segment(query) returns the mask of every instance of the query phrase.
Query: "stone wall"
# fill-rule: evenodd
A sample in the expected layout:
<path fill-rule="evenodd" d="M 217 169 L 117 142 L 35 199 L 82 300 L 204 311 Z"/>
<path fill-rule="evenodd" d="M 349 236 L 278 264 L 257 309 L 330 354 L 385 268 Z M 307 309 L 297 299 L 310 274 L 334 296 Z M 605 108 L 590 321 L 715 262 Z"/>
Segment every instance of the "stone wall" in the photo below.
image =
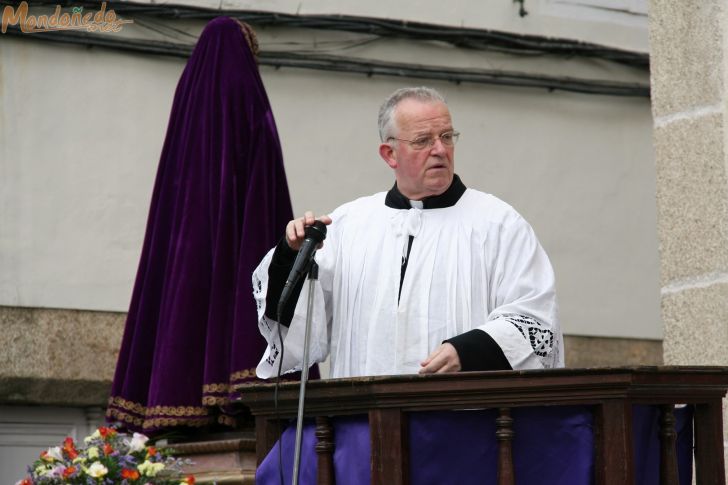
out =
<path fill-rule="evenodd" d="M 25 404 L 75 406 L 106 406 L 126 318 L 126 313 L 11 307 L 0 306 L 0 370 L 0 404 Z M 653 340 L 573 336 L 565 336 L 566 364 L 570 367 L 585 367 L 635 365 L 659 365 L 663 359 L 661 341 Z"/>
<path fill-rule="evenodd" d="M 661 304 L 664 327 L 664 359 L 666 364 L 728 365 L 728 170 L 726 112 L 728 27 L 726 2 L 719 0 L 696 0 L 677 2 L 653 0 L 650 5 L 651 80 L 657 186 L 658 228 L 661 262 Z"/>
<path fill-rule="evenodd" d="M 651 365 L 661 365 L 663 361 L 663 349 L 661 340 L 575 336 L 565 335 L 565 362 L 567 367 L 605 367 Z"/>
<path fill-rule="evenodd" d="M 121 313 L 31 308 L 0 307 L 0 404 L 31 404 L 77 406 L 106 406 L 122 336 L 126 314 Z"/>

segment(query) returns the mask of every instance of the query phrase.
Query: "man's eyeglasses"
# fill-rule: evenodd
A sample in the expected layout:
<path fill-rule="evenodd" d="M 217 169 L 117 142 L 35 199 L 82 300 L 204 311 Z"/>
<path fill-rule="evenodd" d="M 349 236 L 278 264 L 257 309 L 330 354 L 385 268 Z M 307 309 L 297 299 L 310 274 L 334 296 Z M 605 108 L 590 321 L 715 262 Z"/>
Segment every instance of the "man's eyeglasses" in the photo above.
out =
<path fill-rule="evenodd" d="M 395 137 L 389 137 L 388 140 L 396 140 L 409 143 L 412 148 L 416 150 L 420 150 L 431 147 L 435 144 L 435 140 L 439 138 L 442 144 L 449 147 L 455 145 L 459 137 L 460 133 L 456 131 L 449 131 L 443 133 L 436 137 L 425 135 L 418 137 L 413 140 L 400 139 Z"/>

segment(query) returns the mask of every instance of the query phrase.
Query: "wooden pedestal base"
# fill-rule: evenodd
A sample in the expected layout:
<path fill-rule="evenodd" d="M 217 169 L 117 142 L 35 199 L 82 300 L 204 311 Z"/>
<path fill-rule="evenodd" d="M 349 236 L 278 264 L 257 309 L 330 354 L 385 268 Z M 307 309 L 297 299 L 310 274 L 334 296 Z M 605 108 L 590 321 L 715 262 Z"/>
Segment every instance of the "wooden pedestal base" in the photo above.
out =
<path fill-rule="evenodd" d="M 205 436 L 203 441 L 192 441 L 169 444 L 170 448 L 174 449 L 174 455 L 182 459 L 190 459 L 194 464 L 185 467 L 185 472 L 194 474 L 198 484 L 215 484 L 255 485 L 256 458 L 256 446 L 254 432 L 250 431 L 231 434 L 227 433 L 218 437 L 213 434 Z"/>

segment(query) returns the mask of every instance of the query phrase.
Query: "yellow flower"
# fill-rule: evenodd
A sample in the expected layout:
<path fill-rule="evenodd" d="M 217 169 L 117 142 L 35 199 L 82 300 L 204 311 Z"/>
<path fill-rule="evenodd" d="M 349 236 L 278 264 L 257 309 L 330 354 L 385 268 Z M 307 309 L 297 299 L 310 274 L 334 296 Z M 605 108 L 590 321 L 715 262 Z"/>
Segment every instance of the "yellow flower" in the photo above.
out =
<path fill-rule="evenodd" d="M 86 471 L 88 475 L 95 478 L 99 478 L 104 476 L 108 473 L 108 469 L 104 465 L 97 461 L 92 464 Z"/>
<path fill-rule="evenodd" d="M 165 465 L 162 463 L 153 463 L 147 460 L 138 466 L 138 470 L 143 476 L 152 477 L 156 476 L 159 472 L 165 468 Z"/>
<path fill-rule="evenodd" d="M 87 454 L 89 459 L 95 459 L 99 458 L 99 452 L 98 447 L 93 446 L 95 447 L 89 447 L 87 450 Z"/>
<path fill-rule="evenodd" d="M 84 442 L 87 444 L 94 439 L 100 438 L 102 436 L 101 435 L 98 429 L 93 433 L 93 434 L 85 438 L 84 437 Z"/>

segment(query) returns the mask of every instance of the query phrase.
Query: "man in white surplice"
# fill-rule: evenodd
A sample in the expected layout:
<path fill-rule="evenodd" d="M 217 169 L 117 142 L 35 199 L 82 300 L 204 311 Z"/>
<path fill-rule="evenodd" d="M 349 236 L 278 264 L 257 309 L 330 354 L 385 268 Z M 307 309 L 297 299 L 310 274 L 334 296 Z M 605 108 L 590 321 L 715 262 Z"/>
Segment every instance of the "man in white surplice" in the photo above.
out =
<path fill-rule="evenodd" d="M 390 95 L 379 111 L 380 155 L 393 170 L 396 182 L 392 189 L 346 203 L 320 219 L 329 226 L 326 241 L 315 257 L 320 269 L 315 292 L 310 350 L 311 362 L 322 361 L 330 354 L 330 377 L 342 377 L 479 370 L 530 369 L 563 367 L 563 340 L 559 325 L 552 266 L 528 223 L 510 206 L 491 195 L 466 187 L 454 171 L 454 146 L 460 134 L 453 129 L 450 113 L 442 95 L 429 88 L 403 88 Z M 258 305 L 259 328 L 269 345 L 256 370 L 259 378 L 276 376 L 280 355 L 279 330 L 284 342 L 282 372 L 300 370 L 309 286 L 300 281 L 278 324 L 276 310 L 281 291 L 304 237 L 304 229 L 316 220 L 309 211 L 303 217 L 290 221 L 281 242 L 267 254 L 253 274 L 254 295 Z"/>

